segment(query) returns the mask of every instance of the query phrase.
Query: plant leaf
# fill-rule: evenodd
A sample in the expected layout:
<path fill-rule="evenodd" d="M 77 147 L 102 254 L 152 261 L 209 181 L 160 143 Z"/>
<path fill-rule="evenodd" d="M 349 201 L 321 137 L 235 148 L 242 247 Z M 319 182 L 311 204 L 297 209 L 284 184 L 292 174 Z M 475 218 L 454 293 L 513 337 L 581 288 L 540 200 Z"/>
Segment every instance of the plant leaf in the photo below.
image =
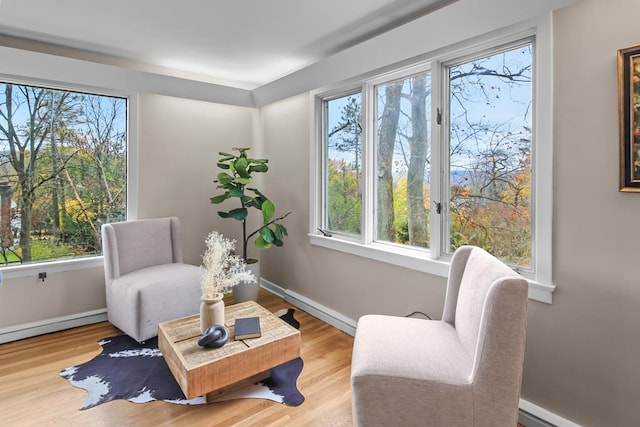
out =
<path fill-rule="evenodd" d="M 267 198 L 262 204 L 261 208 L 263 215 L 264 223 L 268 223 L 269 221 L 273 216 L 275 212 L 275 207 L 273 203 L 269 200 Z"/>
<path fill-rule="evenodd" d="M 265 242 L 262 236 L 258 236 L 255 240 L 255 246 L 260 249 L 267 249 L 271 247 L 272 245 L 271 243 Z"/>
<path fill-rule="evenodd" d="M 233 164 L 233 166 L 236 172 L 240 177 L 245 178 L 250 178 L 249 172 L 247 171 L 248 165 L 247 159 L 245 158 L 238 158 Z"/>
<path fill-rule="evenodd" d="M 244 196 L 244 191 L 240 188 L 231 188 L 229 191 L 229 197 L 236 197 L 240 198 Z"/>
<path fill-rule="evenodd" d="M 239 221 L 241 221 L 245 220 L 248 214 L 248 213 L 246 208 L 237 208 L 228 212 L 229 216 Z"/>
<path fill-rule="evenodd" d="M 251 207 L 259 209 L 260 207 L 261 202 L 260 202 L 256 199 L 246 196 L 245 197 L 245 201 L 244 205 L 247 207 Z"/>
<path fill-rule="evenodd" d="M 250 183 L 251 179 L 252 178 L 247 178 L 240 177 L 236 178 L 236 180 L 237 182 L 243 185 L 246 185 Z"/>
<path fill-rule="evenodd" d="M 257 195 L 261 197 L 266 200 L 268 198 L 265 195 L 255 188 L 249 188 L 247 189 L 253 192 Z"/>
<path fill-rule="evenodd" d="M 228 192 L 225 192 L 224 194 L 213 197 L 210 200 L 212 204 L 218 204 L 228 199 Z"/>
<path fill-rule="evenodd" d="M 268 170 L 268 166 L 265 164 L 258 164 L 256 165 L 251 165 L 249 168 L 249 173 L 258 172 L 267 172 Z"/>
<path fill-rule="evenodd" d="M 280 240 L 280 241 L 287 235 L 287 231 L 285 227 L 280 224 L 275 224 L 275 236 L 276 240 Z"/>
<path fill-rule="evenodd" d="M 226 173 L 222 172 L 217 175 L 217 180 L 219 184 L 224 185 L 232 181 L 233 179 L 233 177 Z"/>
<path fill-rule="evenodd" d="M 272 243 L 274 239 L 274 235 L 273 231 L 270 228 L 266 227 L 260 230 L 260 237 L 266 242 L 270 244 Z"/>

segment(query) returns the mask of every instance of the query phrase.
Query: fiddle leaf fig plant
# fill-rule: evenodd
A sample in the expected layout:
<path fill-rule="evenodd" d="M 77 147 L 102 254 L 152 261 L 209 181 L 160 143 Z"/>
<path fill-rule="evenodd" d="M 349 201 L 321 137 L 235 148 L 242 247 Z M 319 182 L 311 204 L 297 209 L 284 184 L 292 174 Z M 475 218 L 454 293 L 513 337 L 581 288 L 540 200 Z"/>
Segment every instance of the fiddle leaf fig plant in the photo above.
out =
<path fill-rule="evenodd" d="M 255 237 L 254 244 L 258 249 L 267 249 L 274 245 L 279 247 L 283 245 L 284 237 L 288 235 L 286 228 L 279 222 L 288 216 L 291 212 L 274 219 L 276 209 L 272 201 L 256 188 L 248 187 L 251 183 L 254 173 L 264 173 L 268 171 L 268 159 L 250 159 L 247 154 L 250 148 L 233 148 L 238 154 L 219 152 L 220 157 L 216 165 L 223 171 L 218 174 L 216 180 L 217 188 L 223 190 L 222 194 L 210 198 L 212 204 L 220 204 L 230 199 L 236 199 L 239 206 L 227 211 L 218 211 L 218 215 L 223 218 L 231 218 L 242 223 L 242 258 L 249 264 L 257 262 L 257 259 L 251 259 L 247 257 L 247 248 L 250 240 Z M 247 231 L 247 220 L 251 208 L 261 212 L 262 220 L 262 225 L 254 231 Z"/>

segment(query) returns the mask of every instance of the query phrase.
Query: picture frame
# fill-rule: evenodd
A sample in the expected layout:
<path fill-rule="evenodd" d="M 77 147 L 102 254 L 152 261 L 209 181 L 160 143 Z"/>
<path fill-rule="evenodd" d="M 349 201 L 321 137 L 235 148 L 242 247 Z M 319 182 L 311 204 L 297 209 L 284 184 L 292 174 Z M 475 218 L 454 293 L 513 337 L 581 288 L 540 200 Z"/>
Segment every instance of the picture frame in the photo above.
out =
<path fill-rule="evenodd" d="M 619 155 L 620 159 L 619 174 L 619 192 L 640 192 L 640 45 L 630 47 L 618 50 L 618 72 L 619 124 Z"/>

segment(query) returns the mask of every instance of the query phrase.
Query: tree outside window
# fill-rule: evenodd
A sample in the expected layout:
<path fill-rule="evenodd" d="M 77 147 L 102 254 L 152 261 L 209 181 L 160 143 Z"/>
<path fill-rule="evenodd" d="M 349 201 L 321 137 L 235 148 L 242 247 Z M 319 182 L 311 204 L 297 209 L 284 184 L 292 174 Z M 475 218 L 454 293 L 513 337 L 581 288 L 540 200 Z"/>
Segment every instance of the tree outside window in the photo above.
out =
<path fill-rule="evenodd" d="M 7 265 L 89 256 L 101 253 L 100 227 L 103 223 L 124 220 L 126 215 L 127 100 L 122 98 L 0 82 L 0 193 L 2 210 L 0 223 L 1 253 L 0 261 Z"/>
<path fill-rule="evenodd" d="M 364 242 L 392 243 L 417 248 L 428 248 L 439 238 L 440 253 L 449 254 L 461 245 L 473 244 L 484 248 L 512 265 L 528 269 L 532 268 L 532 99 L 532 42 L 528 41 L 485 54 L 446 63 L 441 66 L 442 82 L 432 82 L 429 70 L 385 80 L 377 79 L 375 84 L 364 82 L 358 93 L 324 101 L 325 146 L 324 225 L 331 232 L 342 232 L 360 236 Z M 372 99 L 372 123 L 363 121 L 362 93 Z M 436 108 L 436 124 L 431 119 L 433 84 L 445 98 Z M 362 229 L 364 214 L 374 218 L 373 234 L 369 237 Z M 373 151 L 373 164 L 363 164 L 363 144 Z M 440 188 L 431 188 L 432 176 L 438 172 L 444 178 Z M 431 159 L 432 144 L 439 144 L 443 159 Z M 440 221 L 441 236 L 431 236 L 434 221 Z M 430 137 L 437 133 L 441 136 L 437 141 Z M 362 133 L 370 135 L 363 142 Z"/>

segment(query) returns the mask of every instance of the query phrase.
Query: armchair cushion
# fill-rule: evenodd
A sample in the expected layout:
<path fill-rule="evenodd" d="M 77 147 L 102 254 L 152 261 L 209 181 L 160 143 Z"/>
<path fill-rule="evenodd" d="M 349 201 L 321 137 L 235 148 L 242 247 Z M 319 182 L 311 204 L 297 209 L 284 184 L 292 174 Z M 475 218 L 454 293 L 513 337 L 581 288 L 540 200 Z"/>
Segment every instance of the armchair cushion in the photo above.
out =
<path fill-rule="evenodd" d="M 117 326 L 130 325 L 125 332 L 140 342 L 157 335 L 157 328 L 159 323 L 191 315 L 198 313 L 201 293 L 199 283 L 201 272 L 200 268 L 192 265 L 177 263 L 171 263 L 149 267 L 126 274 L 113 281 L 110 287 L 108 299 L 109 303 L 108 315 L 110 322 Z"/>

